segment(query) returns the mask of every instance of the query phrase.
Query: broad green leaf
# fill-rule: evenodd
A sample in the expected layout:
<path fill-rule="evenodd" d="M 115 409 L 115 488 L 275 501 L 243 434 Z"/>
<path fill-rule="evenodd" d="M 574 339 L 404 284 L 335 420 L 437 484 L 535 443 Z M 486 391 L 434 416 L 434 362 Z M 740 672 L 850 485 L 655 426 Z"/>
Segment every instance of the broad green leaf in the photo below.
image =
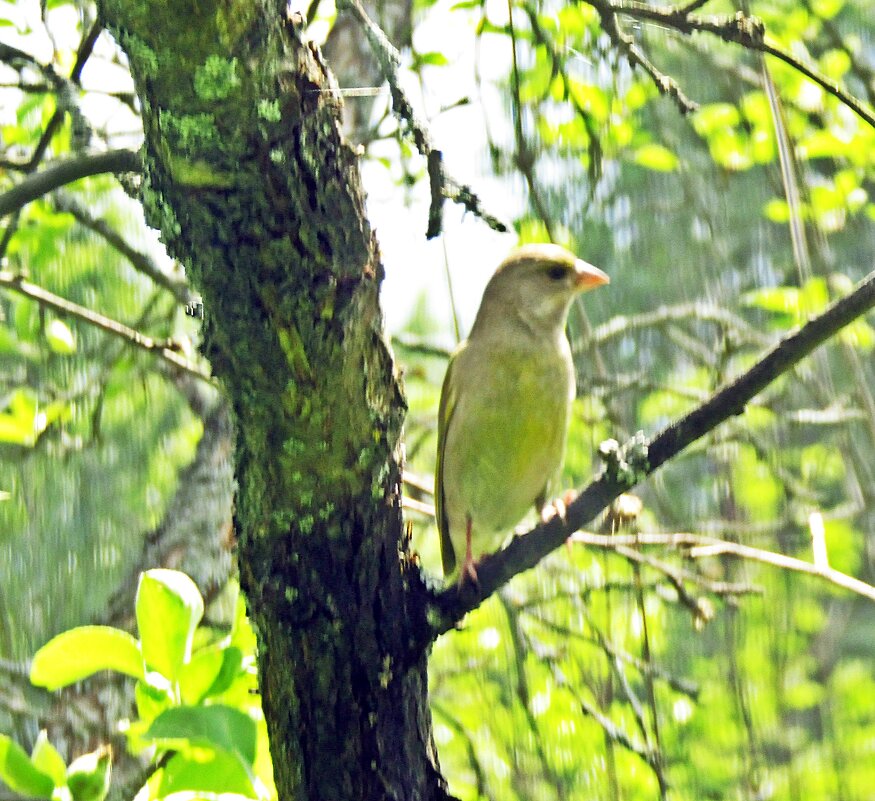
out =
<path fill-rule="evenodd" d="M 660 144 L 650 143 L 637 148 L 634 154 L 634 161 L 639 165 L 655 171 L 667 172 L 675 170 L 679 164 L 679 160 L 675 153 Z"/>
<path fill-rule="evenodd" d="M 745 118 L 757 128 L 764 128 L 771 129 L 773 125 L 772 114 L 768 99 L 764 91 L 754 91 L 746 94 L 741 98 L 740 105 Z"/>
<path fill-rule="evenodd" d="M 32 661 L 30 677 L 33 684 L 53 690 L 72 684 L 102 670 L 114 670 L 136 678 L 143 677 L 143 660 L 137 640 L 126 632 L 107 626 L 86 626 L 75 628 L 56 636 L 37 651 Z"/>
<path fill-rule="evenodd" d="M 30 388 L 18 388 L 10 395 L 7 404 L 7 410 L 0 414 L 0 441 L 18 445 L 33 446 L 41 433 L 45 430 L 47 423 L 46 415 L 40 408 L 39 401 L 35 393 Z"/>
<path fill-rule="evenodd" d="M 774 198 L 766 203 L 763 209 L 764 216 L 770 221 L 781 224 L 787 223 L 791 218 L 789 205 L 785 199 Z"/>
<path fill-rule="evenodd" d="M 839 337 L 843 342 L 852 347 L 867 353 L 871 351 L 875 345 L 875 330 L 863 319 L 857 319 L 846 326 L 839 333 Z"/>
<path fill-rule="evenodd" d="M 232 646 L 223 650 L 223 658 L 221 668 L 212 685 L 206 690 L 206 697 L 220 695 L 226 691 L 233 683 L 235 679 L 243 673 L 245 669 L 243 652 L 237 648 Z"/>
<path fill-rule="evenodd" d="M 816 682 L 809 680 L 804 680 L 800 681 L 792 681 L 788 682 L 788 686 L 784 688 L 784 698 L 790 709 L 800 710 L 809 709 L 818 705 L 823 702 L 825 693 L 824 686 Z"/>
<path fill-rule="evenodd" d="M 157 797 L 164 797 L 174 793 L 194 793 L 196 798 L 200 794 L 225 794 L 255 798 L 259 797 L 255 787 L 252 773 L 238 756 L 220 750 L 193 754 L 176 753 L 170 760 L 164 770 L 157 791 Z"/>
<path fill-rule="evenodd" d="M 174 705 L 174 700 L 169 683 L 159 674 L 152 672 L 144 680 L 138 681 L 135 687 L 135 699 L 140 720 L 150 724 L 162 712 Z M 153 681 L 157 679 L 164 681 L 163 687 L 160 681 Z"/>
<path fill-rule="evenodd" d="M 217 704 L 208 706 L 183 706 L 166 710 L 155 719 L 144 737 L 170 745 L 175 741 L 185 741 L 192 745 L 209 746 L 232 753 L 238 753 L 249 765 L 255 760 L 256 738 L 256 724 L 247 714 L 233 708 Z"/>
<path fill-rule="evenodd" d="M 62 321 L 58 319 L 53 319 L 46 327 L 45 336 L 51 350 L 62 355 L 68 355 L 76 352 L 76 342 L 72 330 Z"/>
<path fill-rule="evenodd" d="M 15 792 L 21 795 L 32 798 L 51 798 L 55 785 L 51 777 L 46 773 L 36 767 L 21 747 L 7 735 L 0 734 L 0 778 Z"/>
<path fill-rule="evenodd" d="M 63 785 L 66 780 L 67 766 L 57 749 L 49 742 L 46 730 L 41 730 L 38 736 L 31 754 L 31 761 L 37 769 L 50 776 L 57 786 Z"/>
<path fill-rule="evenodd" d="M 180 572 L 166 569 L 152 569 L 141 574 L 136 600 L 136 614 L 143 655 L 147 665 L 171 680 L 176 680 L 182 667 L 190 658 L 194 632 L 203 615 L 203 600 L 194 582 L 186 575 Z"/>
<path fill-rule="evenodd" d="M 836 81 L 841 80 L 845 74 L 849 71 L 852 65 L 851 59 L 848 53 L 843 50 L 832 49 L 823 53 L 819 60 L 821 71 L 829 77 Z"/>
<path fill-rule="evenodd" d="M 840 12 L 845 5 L 846 0 L 811 0 L 810 5 L 812 12 L 819 17 L 826 19 L 830 19 Z"/>
<path fill-rule="evenodd" d="M 727 169 L 739 171 L 749 169 L 753 163 L 752 157 L 746 140 L 735 129 L 725 128 L 714 131 L 708 138 L 710 152 L 717 164 Z"/>
<path fill-rule="evenodd" d="M 95 751 L 81 756 L 74 760 L 70 765 L 67 772 L 67 784 L 73 801 L 102 801 L 108 793 L 110 787 L 112 760 L 112 749 L 108 746 L 103 746 Z"/>
<path fill-rule="evenodd" d="M 202 700 L 219 675 L 224 661 L 224 650 L 216 646 L 208 646 L 208 647 L 195 652 L 189 662 L 184 665 L 179 675 L 179 680 L 182 702 L 189 704 L 196 704 Z"/>

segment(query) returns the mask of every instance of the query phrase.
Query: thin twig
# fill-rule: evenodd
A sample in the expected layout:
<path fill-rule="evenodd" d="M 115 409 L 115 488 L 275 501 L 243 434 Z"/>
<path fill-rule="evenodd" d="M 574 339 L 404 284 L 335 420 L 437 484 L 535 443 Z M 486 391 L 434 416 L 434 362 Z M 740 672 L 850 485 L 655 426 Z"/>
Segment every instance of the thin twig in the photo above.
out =
<path fill-rule="evenodd" d="M 156 355 L 183 371 L 212 384 L 212 379 L 208 372 L 179 354 L 169 346 L 166 340 L 156 340 L 124 324 L 65 299 L 25 280 L 21 276 L 10 271 L 0 271 L 0 287 L 8 289 L 35 301 L 44 307 L 75 318 L 124 340 L 133 346 Z"/>
<path fill-rule="evenodd" d="M 635 42 L 633 38 L 622 30 L 617 19 L 617 12 L 625 13 L 626 7 L 614 4 L 611 0 L 583 0 L 597 10 L 601 19 L 602 27 L 617 48 L 625 54 L 631 65 L 641 67 L 651 78 L 660 93 L 673 100 L 682 114 L 687 114 L 698 109 L 698 104 L 686 96 L 678 83 L 671 77 L 663 73 L 652 63 L 644 52 Z"/>
<path fill-rule="evenodd" d="M 618 315 L 593 329 L 592 336 L 593 342 L 602 344 L 613 338 L 627 334 L 630 330 L 652 327 L 663 323 L 675 321 L 698 321 L 707 322 L 723 326 L 732 330 L 734 336 L 743 336 L 744 339 L 761 347 L 768 344 L 769 338 L 761 333 L 740 316 L 719 305 L 705 301 L 695 302 L 659 307 L 650 311 L 632 315 Z"/>
<path fill-rule="evenodd" d="M 432 184 L 431 191 L 432 202 L 429 212 L 427 236 L 432 238 L 441 232 L 441 209 L 444 198 L 452 200 L 482 219 L 491 229 L 504 233 L 509 230 L 507 225 L 485 211 L 479 198 L 469 186 L 459 183 L 448 174 L 442 165 L 440 152 L 433 144 L 425 124 L 420 121 L 400 84 L 398 72 L 402 58 L 380 27 L 373 22 L 358 0 L 337 0 L 337 12 L 345 10 L 352 14 L 362 27 L 390 89 L 393 112 L 407 128 L 419 153 L 427 160 L 429 176 Z"/>
<path fill-rule="evenodd" d="M 827 566 L 822 566 L 790 556 L 700 534 L 686 533 L 619 535 L 603 535 L 577 531 L 573 536 L 575 543 L 617 551 L 633 546 L 660 546 L 685 549 L 683 554 L 691 558 L 705 558 L 724 554 L 818 577 L 849 591 L 875 601 L 875 587 L 860 580 Z"/>
<path fill-rule="evenodd" d="M 829 78 L 782 49 L 766 41 L 765 26 L 759 18 L 747 15 L 740 11 L 731 16 L 694 17 L 682 8 L 662 8 L 637 2 L 616 3 L 609 0 L 584 0 L 603 15 L 623 14 L 641 20 L 652 21 L 686 34 L 697 32 L 708 32 L 727 42 L 739 44 L 747 49 L 771 55 L 792 67 L 842 102 L 869 125 L 875 128 L 875 114 L 858 99 Z"/>

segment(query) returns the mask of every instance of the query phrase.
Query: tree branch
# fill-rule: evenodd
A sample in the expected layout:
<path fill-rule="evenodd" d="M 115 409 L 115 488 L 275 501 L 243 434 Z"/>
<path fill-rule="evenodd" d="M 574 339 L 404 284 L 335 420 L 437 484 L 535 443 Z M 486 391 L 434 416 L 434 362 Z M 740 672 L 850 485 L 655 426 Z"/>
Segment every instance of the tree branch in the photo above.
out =
<path fill-rule="evenodd" d="M 425 124 L 419 120 L 409 100 L 400 85 L 398 73 L 401 57 L 380 28 L 370 18 L 358 0 L 338 0 L 336 9 L 349 11 L 362 27 L 380 66 L 381 72 L 389 85 L 394 113 L 410 132 L 417 150 L 427 161 L 427 168 L 431 184 L 431 201 L 426 236 L 431 239 L 440 234 L 442 225 L 441 212 L 444 198 L 452 200 L 482 219 L 492 229 L 499 232 L 505 232 L 509 230 L 507 225 L 485 211 L 478 196 L 466 184 L 461 184 L 451 177 L 442 166 L 441 152 L 434 147 Z"/>
<path fill-rule="evenodd" d="M 617 12 L 626 12 L 626 7 L 614 4 L 611 0 L 584 0 L 596 9 L 600 16 L 602 27 L 619 51 L 624 53 L 632 66 L 640 66 L 651 78 L 658 91 L 674 101 L 681 113 L 685 115 L 698 109 L 698 104 L 688 98 L 675 80 L 662 72 L 651 62 L 645 52 L 639 47 L 631 36 L 623 31 L 617 19 Z"/>
<path fill-rule="evenodd" d="M 758 17 L 747 15 L 741 11 L 732 16 L 697 17 L 689 15 L 690 7 L 676 8 L 661 8 L 638 2 L 617 3 L 610 0 L 583 0 L 596 9 L 602 17 L 620 13 L 637 19 L 655 22 L 688 35 L 694 32 L 708 32 L 727 42 L 739 44 L 747 49 L 770 55 L 788 64 L 846 105 L 870 126 L 875 127 L 875 114 L 857 98 L 842 88 L 838 84 L 787 52 L 765 40 L 766 31 L 763 23 Z"/>
<path fill-rule="evenodd" d="M 623 553 L 626 548 L 653 545 L 685 548 L 684 555 L 693 559 L 711 557 L 725 554 L 748 560 L 771 565 L 776 567 L 819 577 L 837 586 L 875 602 L 875 587 L 826 565 L 818 564 L 782 554 L 695 533 L 650 533 L 627 535 L 604 535 L 585 532 L 577 532 L 572 535 L 573 542 L 589 546 Z"/>
<path fill-rule="evenodd" d="M 859 283 L 853 292 L 830 305 L 824 312 L 793 333 L 783 338 L 750 369 L 726 385 L 705 402 L 649 440 L 634 438 L 626 446 L 609 451 L 603 444 L 602 451 L 608 456 L 607 465 L 568 508 L 564 518 L 557 516 L 525 534 L 513 537 L 505 549 L 481 560 L 477 568 L 479 584 L 464 582 L 447 588 L 431 599 L 438 613 L 431 635 L 435 637 L 449 630 L 468 612 L 475 608 L 515 575 L 531 568 L 606 507 L 612 500 L 638 483 L 691 444 L 729 418 L 742 413 L 747 403 L 779 376 L 785 373 L 846 325 L 875 306 L 875 270 Z"/>
<path fill-rule="evenodd" d="M 123 149 L 79 157 L 55 164 L 40 172 L 31 174 L 17 185 L 0 196 L 0 217 L 7 215 L 19 210 L 25 205 L 52 191 L 82 178 L 104 173 L 142 172 L 142 160 L 139 153 Z"/>
<path fill-rule="evenodd" d="M 174 366 L 202 380 L 212 383 L 212 378 L 204 369 L 182 356 L 170 347 L 166 340 L 156 340 L 124 324 L 58 296 L 38 286 L 27 281 L 21 276 L 10 271 L 0 271 L 0 286 L 34 300 L 44 307 L 75 318 L 124 340 L 134 346 L 157 355 Z"/>

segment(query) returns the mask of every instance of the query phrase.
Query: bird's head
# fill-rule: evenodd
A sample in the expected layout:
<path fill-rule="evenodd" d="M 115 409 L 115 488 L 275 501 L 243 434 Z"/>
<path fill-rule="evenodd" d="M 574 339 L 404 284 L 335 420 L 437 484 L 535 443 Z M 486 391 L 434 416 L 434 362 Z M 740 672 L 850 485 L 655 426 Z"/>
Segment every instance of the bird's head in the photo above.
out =
<path fill-rule="evenodd" d="M 572 301 L 576 295 L 607 283 L 611 280 L 603 271 L 579 259 L 563 247 L 552 244 L 532 244 L 517 248 L 506 257 L 490 280 L 484 293 L 478 317 L 498 315 L 506 317 L 514 314 L 525 318 L 531 325 L 551 331 L 564 329 L 567 313 Z"/>

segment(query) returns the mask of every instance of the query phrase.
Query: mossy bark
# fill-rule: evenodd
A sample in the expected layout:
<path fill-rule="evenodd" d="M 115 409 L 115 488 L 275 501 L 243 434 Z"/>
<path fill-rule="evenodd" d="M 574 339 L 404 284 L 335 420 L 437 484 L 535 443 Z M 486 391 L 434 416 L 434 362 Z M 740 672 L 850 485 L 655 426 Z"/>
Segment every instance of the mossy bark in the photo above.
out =
<path fill-rule="evenodd" d="M 356 157 L 338 133 L 339 105 L 321 58 L 285 16 L 284 4 L 252 0 L 204 0 L 170 3 L 160 0 L 101 0 L 101 16 L 128 54 L 142 105 L 146 136 L 144 202 L 150 223 L 159 228 L 170 252 L 182 260 L 203 297 L 206 318 L 204 348 L 232 403 L 237 430 L 237 526 L 241 577 L 258 633 L 261 689 L 271 738 L 276 782 L 281 799 L 425 799 L 445 797 L 431 744 L 425 650 L 415 644 L 411 586 L 418 578 L 403 548 L 398 447 L 405 405 L 383 337 L 378 295 L 382 272 L 376 242 L 366 219 Z"/>

